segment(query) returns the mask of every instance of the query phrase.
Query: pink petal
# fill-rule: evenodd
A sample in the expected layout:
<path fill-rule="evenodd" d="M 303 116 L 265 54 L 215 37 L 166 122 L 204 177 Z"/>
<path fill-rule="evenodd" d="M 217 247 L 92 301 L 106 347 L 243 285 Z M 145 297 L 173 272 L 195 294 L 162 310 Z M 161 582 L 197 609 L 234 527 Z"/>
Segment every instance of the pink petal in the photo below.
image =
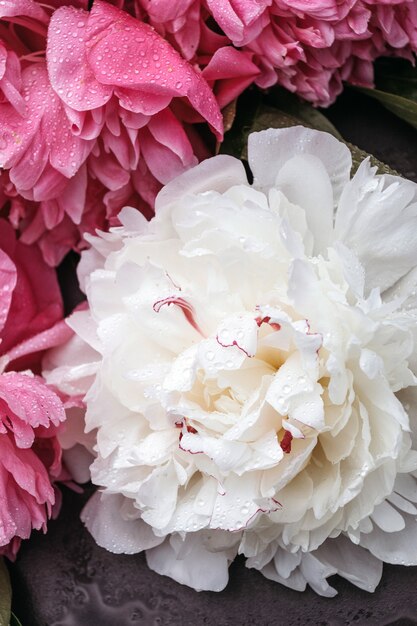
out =
<path fill-rule="evenodd" d="M 0 331 L 2 331 L 7 319 L 9 312 L 12 299 L 12 295 L 16 284 L 17 274 L 15 266 L 9 257 L 0 249 Z M 2 347 L 0 343 L 0 350 Z"/>
<path fill-rule="evenodd" d="M 222 118 L 213 94 L 200 74 L 188 63 L 161 37 L 148 25 L 132 17 L 107 3 L 96 0 L 89 14 L 69 7 L 62 7 L 55 12 L 51 20 L 47 51 L 48 67 L 53 87 L 67 105 L 77 110 L 88 110 L 101 106 L 110 99 L 113 89 L 124 107 L 134 111 L 152 114 L 165 108 L 173 97 L 187 97 L 192 105 L 208 122 L 220 137 L 222 133 Z M 71 48 L 71 55 L 63 42 L 62 33 L 74 40 L 75 54 Z"/>
<path fill-rule="evenodd" d="M 27 112 L 27 108 L 24 100 L 20 92 L 21 88 L 21 70 L 19 58 L 14 51 L 6 49 L 0 42 L 1 63 L 0 70 L 0 89 L 5 97 L 20 115 L 24 116 Z"/>
<path fill-rule="evenodd" d="M 86 40 L 88 36 L 87 24 L 89 19 L 88 12 L 69 6 L 64 6 L 55 11 L 51 18 L 48 33 L 47 56 L 48 71 L 52 87 L 68 106 L 78 111 L 85 111 L 102 106 L 111 98 L 113 91 L 111 87 L 97 80 L 87 60 L 86 47 Z M 71 46 L 68 50 L 69 41 Z"/>
<path fill-rule="evenodd" d="M 244 52 L 239 51 L 230 46 L 225 46 L 216 51 L 203 71 L 202 74 L 207 81 L 211 84 L 216 81 L 215 88 L 215 92 L 220 108 L 224 107 L 241 94 L 256 78 L 260 73 L 260 69 L 251 61 L 251 56 Z"/>
<path fill-rule="evenodd" d="M 8 352 L 9 362 L 11 366 L 14 360 L 44 351 L 62 344 L 69 340 L 73 334 L 73 332 L 66 323 L 65 320 L 61 320 L 50 328 L 33 336 L 14 347 Z"/>
<path fill-rule="evenodd" d="M 28 104 L 29 115 L 24 119 L 8 104 L 0 104 L 0 132 L 6 145 L 2 154 L 3 166 L 11 169 L 10 178 L 19 190 L 31 190 L 35 199 L 47 199 L 53 196 L 65 182 L 65 177 L 70 178 L 76 173 L 92 148 L 92 142 L 75 137 L 71 132 L 70 125 L 61 102 L 50 86 L 45 65 L 40 62 L 24 69 L 22 76 L 24 97 Z"/>
<path fill-rule="evenodd" d="M 33 0 L 3 0 L 0 6 L 0 18 L 4 18 L 16 16 L 24 16 L 32 18 L 41 22 L 47 23 L 48 19 L 48 15 L 38 3 Z"/>
<path fill-rule="evenodd" d="M 86 204 L 87 178 L 87 169 L 86 165 L 83 165 L 69 182 L 63 192 L 57 200 L 64 213 L 68 215 L 75 224 L 80 224 Z"/>
<path fill-rule="evenodd" d="M 65 419 L 65 413 L 62 403 L 56 394 L 46 386 L 41 378 L 13 372 L 0 375 L 0 422 L 7 415 L 18 447 L 25 448 L 31 447 L 35 436 L 33 429 L 42 426 L 47 429 L 52 424 L 56 426 Z"/>
<path fill-rule="evenodd" d="M 207 0 L 208 7 L 217 23 L 236 46 L 241 46 L 246 44 L 259 35 L 263 28 L 269 21 L 269 16 L 265 12 L 267 8 L 271 3 L 271 0 L 262 0 L 255 2 L 248 0 Z"/>
<path fill-rule="evenodd" d="M 143 156 L 151 172 L 156 179 L 162 183 L 165 184 L 183 172 L 184 168 L 188 168 L 197 164 L 197 160 L 194 156 L 192 148 L 187 136 L 182 126 L 168 109 L 153 117 L 147 127 L 140 132 L 140 143 Z"/>
<path fill-rule="evenodd" d="M 193 3 L 194 0 L 142 0 L 141 4 L 143 4 L 145 9 L 153 21 L 160 22 L 167 22 L 176 19 L 180 16 L 185 14 Z"/>

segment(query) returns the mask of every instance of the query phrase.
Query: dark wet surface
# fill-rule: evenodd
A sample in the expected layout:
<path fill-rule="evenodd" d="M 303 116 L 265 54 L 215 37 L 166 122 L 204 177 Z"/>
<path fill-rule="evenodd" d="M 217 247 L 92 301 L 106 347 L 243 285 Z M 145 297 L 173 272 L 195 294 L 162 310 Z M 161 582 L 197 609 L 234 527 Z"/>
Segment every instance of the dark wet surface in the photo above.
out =
<path fill-rule="evenodd" d="M 331 599 L 319 597 L 311 589 L 301 594 L 283 587 L 266 579 L 256 571 L 245 569 L 243 560 L 237 559 L 230 569 L 230 583 L 226 590 L 218 594 L 207 592 L 198 593 L 148 569 L 144 555 L 113 555 L 96 545 L 79 520 L 79 514 L 84 498 L 65 490 L 63 513 L 59 520 L 51 523 L 48 536 L 36 533 L 22 548 L 18 560 L 12 569 L 15 594 L 15 609 L 25 626 L 187 626 L 213 625 L 220 626 L 325 625 L 334 626 L 351 625 L 382 626 L 390 624 L 401 626 L 417 623 L 417 569 L 397 566 L 385 566 L 382 582 L 373 595 L 358 589 L 339 577 L 334 577 L 330 582 L 339 590 L 339 596 Z"/>
<path fill-rule="evenodd" d="M 96 545 L 79 520 L 79 512 L 88 494 L 81 496 L 65 490 L 63 510 L 59 519 L 51 523 L 48 535 L 36 533 L 23 546 L 16 562 L 11 568 L 15 594 L 14 609 L 24 626 L 195 626 L 205 625 L 226 626 L 324 625 L 409 626 L 417 623 L 417 567 L 385 566 L 382 581 L 374 594 L 368 594 L 336 576 L 330 581 L 340 592 L 334 599 L 321 598 L 309 590 L 301 594 L 269 581 L 256 571 L 246 569 L 243 560 L 237 559 L 230 569 L 230 583 L 226 590 L 219 594 L 204 592 L 198 593 L 148 569 L 144 555 L 124 556 L 110 554 Z M 345 138 L 393 167 L 402 174 L 417 181 L 417 132 L 390 114 L 378 103 L 355 92 L 346 92 L 328 112 L 328 116 Z M 75 261 L 71 257 L 61 271 L 61 279 L 69 288 L 68 309 L 77 301 L 74 283 L 70 283 Z"/>

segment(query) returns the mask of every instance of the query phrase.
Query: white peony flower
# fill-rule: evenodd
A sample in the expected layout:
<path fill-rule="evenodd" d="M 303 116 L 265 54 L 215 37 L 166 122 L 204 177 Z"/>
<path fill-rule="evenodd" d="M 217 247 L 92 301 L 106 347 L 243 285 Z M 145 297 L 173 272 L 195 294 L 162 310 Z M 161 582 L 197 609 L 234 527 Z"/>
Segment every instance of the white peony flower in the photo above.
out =
<path fill-rule="evenodd" d="M 78 336 L 49 355 L 47 380 L 69 394 L 86 393 L 86 430 L 98 429 L 91 478 L 101 489 L 88 503 L 81 517 L 99 544 L 113 551 L 133 553 L 146 549 L 150 568 L 200 590 L 221 590 L 228 582 L 228 566 L 238 552 L 247 556 L 247 565 L 292 588 L 302 590 L 308 584 L 323 596 L 337 593 L 325 579 L 336 572 L 362 588 L 373 590 L 381 577 L 382 561 L 417 565 L 417 453 L 412 449 L 416 429 L 416 369 L 417 185 L 398 177 L 379 175 L 366 159 L 350 181 L 351 157 L 347 147 L 328 134 L 299 127 L 255 133 L 249 137 L 249 164 L 255 180 L 250 186 L 242 162 L 228 156 L 215 156 L 166 185 L 157 198 L 155 218 L 149 222 L 130 207 L 120 213 L 123 226 L 89 239 L 93 248 L 83 254 L 80 270 L 90 309 L 73 314 L 70 324 Z"/>

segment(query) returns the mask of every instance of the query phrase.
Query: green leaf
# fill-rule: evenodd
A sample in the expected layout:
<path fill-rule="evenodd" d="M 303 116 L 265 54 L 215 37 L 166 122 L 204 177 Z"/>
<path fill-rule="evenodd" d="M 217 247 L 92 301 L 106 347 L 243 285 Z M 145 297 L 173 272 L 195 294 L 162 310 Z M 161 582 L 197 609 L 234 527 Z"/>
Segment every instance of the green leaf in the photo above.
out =
<path fill-rule="evenodd" d="M 11 617 L 11 599 L 12 593 L 9 575 L 4 559 L 0 559 L 0 626 L 9 626 Z"/>
<path fill-rule="evenodd" d="M 361 88 L 356 89 L 379 101 L 388 109 L 393 113 L 410 124 L 417 129 L 417 102 L 399 95 L 375 89 Z"/>
<path fill-rule="evenodd" d="M 12 612 L 11 617 L 10 626 L 22 626 L 22 624 L 15 614 L 13 613 Z"/>
<path fill-rule="evenodd" d="M 417 129 L 417 68 L 402 59 L 383 59 L 375 65 L 375 89 L 371 89 L 360 87 L 355 88 L 380 102 L 393 113 L 407 122 Z"/>
<path fill-rule="evenodd" d="M 229 154 L 243 160 L 247 160 L 247 141 L 250 133 L 271 128 L 281 128 L 300 125 L 328 132 L 336 136 L 339 140 L 344 141 L 339 133 L 324 115 L 306 103 L 295 103 L 293 95 L 281 89 L 262 97 L 261 91 L 249 90 L 238 100 L 234 122 L 230 130 L 225 134 L 225 138 L 220 148 L 220 153 Z M 369 156 L 372 164 L 378 168 L 379 173 L 387 173 L 397 175 L 397 172 L 356 146 L 345 141 L 351 151 L 353 163 L 352 174 L 356 171 L 362 161 Z"/>

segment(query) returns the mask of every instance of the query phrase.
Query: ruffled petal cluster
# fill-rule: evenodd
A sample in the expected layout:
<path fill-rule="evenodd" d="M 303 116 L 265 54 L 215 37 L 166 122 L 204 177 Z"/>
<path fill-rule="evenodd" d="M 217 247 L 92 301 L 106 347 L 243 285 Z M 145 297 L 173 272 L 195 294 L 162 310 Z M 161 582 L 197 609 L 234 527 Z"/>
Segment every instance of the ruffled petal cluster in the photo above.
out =
<path fill-rule="evenodd" d="M 22 232 L 22 241 L 39 245 L 49 265 L 57 265 L 69 249 L 84 247 L 83 234 L 116 222 L 116 216 L 122 206 L 133 196 L 138 207 L 146 215 L 152 215 L 155 196 L 162 185 L 197 162 L 197 156 L 207 155 L 207 149 L 189 126 L 189 121 L 207 122 L 219 138 L 222 133 L 222 120 L 216 99 L 201 72 L 181 57 L 176 50 L 149 26 L 108 3 L 97 0 L 89 13 L 85 2 L 48 8 L 32 0 L 26 2 L 4 3 L 0 8 L 0 67 L 0 165 L 5 170 L 1 182 L 1 203 L 8 209 L 10 222 Z"/>
<path fill-rule="evenodd" d="M 254 183 L 249 185 L 243 163 L 225 154 L 209 159 L 167 184 L 156 197 L 156 215 L 149 223 L 131 207 L 123 209 L 120 226 L 91 239 L 92 249 L 83 253 L 79 275 L 90 309 L 73 314 L 69 322 L 76 334 L 66 345 L 48 353 L 46 379 L 70 396 L 86 395 L 86 429 L 95 436 L 92 481 L 101 488 L 85 507 L 82 517 L 99 544 L 115 552 L 135 553 L 145 549 L 150 567 L 196 589 L 219 590 L 227 584 L 229 564 L 238 553 L 267 577 L 300 591 L 308 584 L 321 595 L 335 595 L 326 578 L 337 572 L 361 588 L 373 591 L 380 578 L 383 562 L 417 564 L 416 355 L 416 255 L 417 185 L 399 177 L 378 174 L 366 159 L 351 180 L 351 156 L 347 147 L 328 134 L 299 127 L 251 134 L 247 150 Z"/>
<path fill-rule="evenodd" d="M 136 14 L 147 20 L 179 49 L 186 58 L 195 58 L 202 67 L 211 65 L 214 52 L 223 57 L 231 43 L 242 62 L 229 66 L 229 71 L 218 74 L 220 91 L 227 93 L 239 84 L 243 87 L 249 66 L 253 66 L 252 80 L 265 89 L 277 83 L 315 104 L 325 106 L 333 102 L 342 89 L 343 82 L 369 87 L 373 87 L 373 61 L 380 56 L 401 56 L 412 60 L 417 48 L 417 8 L 412 0 L 389 0 L 381 2 L 376 0 L 321 1 L 259 0 L 255 2 L 248 0 L 208 0 L 204 3 L 194 2 L 173 2 L 169 0 L 135 1 Z"/>
<path fill-rule="evenodd" d="M 0 222 L 0 478 L 0 553 L 14 559 L 22 539 L 29 538 L 32 529 L 46 529 L 46 523 L 53 513 L 58 512 L 60 502 L 59 493 L 54 485 L 55 481 L 70 478 L 61 463 L 61 446 L 57 437 L 59 424 L 65 419 L 64 407 L 58 396 L 48 388 L 42 379 L 32 373 L 39 371 L 41 358 L 45 351 L 66 341 L 73 334 L 64 322 L 62 301 L 55 273 L 44 261 L 38 248 L 25 245 L 15 239 L 13 228 L 3 218 Z"/>
<path fill-rule="evenodd" d="M 46 531 L 47 521 L 59 507 L 59 503 L 53 482 L 64 477 L 61 462 L 61 448 L 57 436 L 57 427 L 66 418 L 63 406 L 57 395 L 49 389 L 41 379 L 27 373 L 11 372 L 0 374 L 0 553 L 14 559 L 22 540 L 29 537 L 33 529 Z"/>

